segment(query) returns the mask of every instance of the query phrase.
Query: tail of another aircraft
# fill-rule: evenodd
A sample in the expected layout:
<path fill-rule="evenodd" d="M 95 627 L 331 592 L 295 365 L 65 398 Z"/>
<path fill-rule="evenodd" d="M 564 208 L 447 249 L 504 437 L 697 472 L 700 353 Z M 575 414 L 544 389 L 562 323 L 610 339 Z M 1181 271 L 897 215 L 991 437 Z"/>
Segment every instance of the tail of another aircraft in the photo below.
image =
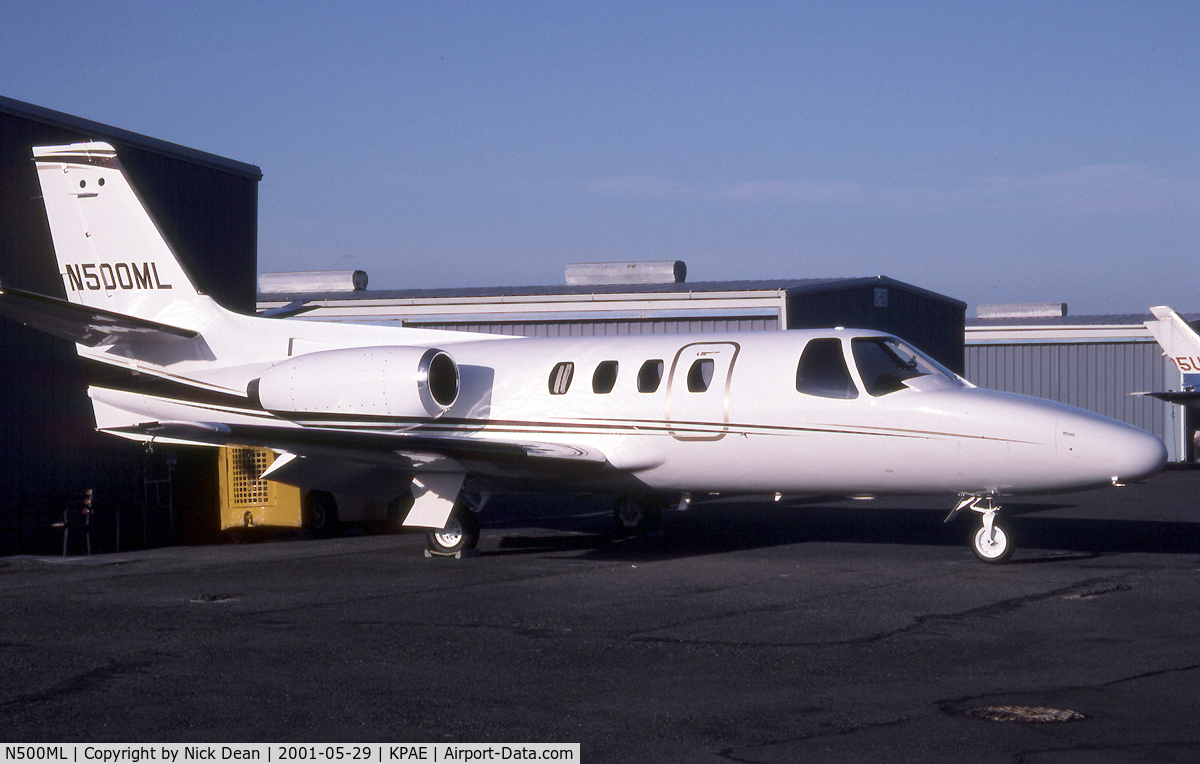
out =
<path fill-rule="evenodd" d="M 1157 306 L 1150 309 L 1157 320 L 1145 324 L 1163 350 L 1176 364 L 1183 373 L 1200 373 L 1200 336 L 1179 313 L 1167 306 Z"/>
<path fill-rule="evenodd" d="M 33 149 L 37 170 L 60 272 L 69 302 L 141 319 L 172 324 L 196 320 L 195 308 L 201 303 L 207 311 L 218 307 L 210 298 L 199 293 L 128 180 L 112 146 L 95 142 Z"/>

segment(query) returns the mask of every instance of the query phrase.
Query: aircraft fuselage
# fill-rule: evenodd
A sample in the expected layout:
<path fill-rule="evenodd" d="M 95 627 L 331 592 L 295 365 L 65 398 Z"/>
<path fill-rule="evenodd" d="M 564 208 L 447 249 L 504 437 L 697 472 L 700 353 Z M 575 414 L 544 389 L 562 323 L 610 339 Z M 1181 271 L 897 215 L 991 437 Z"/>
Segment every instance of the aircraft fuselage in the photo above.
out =
<path fill-rule="evenodd" d="M 463 332 L 456 344 L 443 332 L 439 346 L 455 361 L 461 381 L 456 401 L 440 415 L 386 403 L 384 360 L 407 348 L 387 346 L 342 349 L 328 360 L 329 369 L 313 363 L 294 392 L 317 402 L 269 411 L 245 403 L 219 412 L 178 399 L 93 388 L 93 399 L 161 421 L 222 421 L 252 425 L 317 428 L 346 433 L 384 433 L 554 444 L 603 454 L 605 469 L 557 472 L 551 477 L 558 484 L 616 490 L 862 495 L 944 492 L 998 495 L 1076 490 L 1139 478 L 1160 469 L 1166 454 L 1160 440 L 1136 428 L 1055 402 L 976 388 L 937 367 L 872 394 L 855 358 L 854 342 L 893 342 L 889 335 L 853 330 L 803 330 L 778 332 L 553 339 L 477 339 Z M 849 378 L 837 397 L 802 392 L 797 369 L 806 348 L 814 339 L 838 346 Z M 212 375 L 237 388 L 263 372 L 256 365 L 235 382 L 227 373 Z M 499 479 L 514 473 L 477 464 L 474 469 Z M 396 367 L 393 383 L 409 386 L 411 373 Z M 536 470 L 517 477 L 535 488 L 540 476 Z M 293 334 L 303 335 L 309 322 L 291 321 Z"/>

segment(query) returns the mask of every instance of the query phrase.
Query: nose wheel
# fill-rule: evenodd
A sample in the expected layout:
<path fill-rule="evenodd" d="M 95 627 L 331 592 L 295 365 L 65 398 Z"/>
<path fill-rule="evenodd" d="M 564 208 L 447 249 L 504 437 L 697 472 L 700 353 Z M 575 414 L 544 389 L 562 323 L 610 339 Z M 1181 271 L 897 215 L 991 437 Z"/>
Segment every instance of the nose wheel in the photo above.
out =
<path fill-rule="evenodd" d="M 991 496 L 962 496 L 958 504 L 946 519 L 947 523 L 966 508 L 982 515 L 981 527 L 972 535 L 972 550 L 977 558 L 985 563 L 996 564 L 1007 561 L 1014 550 L 1011 532 L 1006 525 L 999 522 L 996 516 L 1000 508 L 994 505 Z"/>
<path fill-rule="evenodd" d="M 1011 555 L 1013 551 L 1010 533 L 1006 527 L 985 514 L 984 521 L 973 537 L 972 548 L 977 558 L 984 562 L 991 563 L 1000 563 L 1006 561 Z"/>

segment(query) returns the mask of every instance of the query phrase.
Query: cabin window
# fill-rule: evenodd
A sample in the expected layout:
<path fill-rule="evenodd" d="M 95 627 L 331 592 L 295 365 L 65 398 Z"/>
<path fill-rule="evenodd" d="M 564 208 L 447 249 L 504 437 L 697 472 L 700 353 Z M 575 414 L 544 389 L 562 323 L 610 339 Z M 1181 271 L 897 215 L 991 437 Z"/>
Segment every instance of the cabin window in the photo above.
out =
<path fill-rule="evenodd" d="M 573 362 L 560 362 L 555 366 L 550 375 L 549 380 L 549 392 L 553 395 L 561 395 L 566 393 L 570 385 L 573 376 L 574 366 Z"/>
<path fill-rule="evenodd" d="M 594 393 L 601 394 L 607 394 L 611 392 L 615 385 L 617 378 L 618 366 L 618 362 L 614 360 L 600 362 L 596 368 L 593 377 L 592 385 Z"/>
<path fill-rule="evenodd" d="M 687 387 L 690 392 L 703 392 L 707 391 L 711 383 L 713 377 L 715 364 L 712 359 L 704 358 L 696 360 L 691 366 L 688 372 L 687 379 Z"/>
<path fill-rule="evenodd" d="M 637 383 L 638 391 L 642 393 L 653 393 L 657 391 L 661 383 L 664 369 L 664 363 L 662 359 L 644 361 L 638 372 Z"/>
<path fill-rule="evenodd" d="M 796 389 L 802 393 L 815 396 L 840 399 L 853 399 L 858 397 L 858 391 L 852 379 L 844 357 L 841 340 L 834 338 L 812 339 L 806 346 L 799 360 L 796 377 Z"/>

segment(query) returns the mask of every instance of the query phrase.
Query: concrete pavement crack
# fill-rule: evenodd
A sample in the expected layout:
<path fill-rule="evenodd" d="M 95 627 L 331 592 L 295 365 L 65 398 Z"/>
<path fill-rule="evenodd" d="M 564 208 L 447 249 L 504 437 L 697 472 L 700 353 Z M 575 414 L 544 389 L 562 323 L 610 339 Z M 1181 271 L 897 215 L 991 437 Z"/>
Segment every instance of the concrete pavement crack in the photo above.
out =
<path fill-rule="evenodd" d="M 774 605 L 740 610 L 696 619 L 626 635 L 631 641 L 661 642 L 675 644 L 697 644 L 733 647 L 765 648 L 828 647 L 842 647 L 874 643 L 913 632 L 933 623 L 955 623 L 967 619 L 1009 612 L 1029 604 L 1063 597 L 1075 591 L 1094 592 L 1097 586 L 1106 585 L 1109 591 L 1123 591 L 1129 587 L 1111 583 L 1114 577 L 1106 576 L 1086 580 L 1050 590 L 994 602 L 952 613 L 938 613 L 915 616 L 909 624 L 895 629 L 842 640 L 779 642 L 739 642 L 661 637 L 652 633 L 707 622 L 712 622 L 757 612 L 774 612 L 786 610 L 786 606 Z"/>
<path fill-rule="evenodd" d="M 861 732 L 895 727 L 909 723 L 920 717 L 910 717 L 832 729 L 794 737 L 727 748 L 716 752 L 719 757 L 726 760 L 743 764 L 758 764 L 759 759 L 745 758 L 745 754 L 739 755 L 739 751 L 747 752 L 781 746 L 787 746 L 815 740 L 848 736 Z"/>
<path fill-rule="evenodd" d="M 1195 760 L 1194 754 L 1200 751 L 1200 742 L 1194 741 L 1185 742 L 1165 741 L 1164 742 L 1099 745 L 1078 744 L 1066 747 L 1028 750 L 1014 753 L 1011 760 L 1015 764 L 1025 764 L 1049 757 L 1054 760 L 1065 754 L 1076 756 L 1083 754 L 1089 758 L 1095 758 L 1098 754 L 1111 753 L 1122 753 L 1122 760 L 1139 761 L 1165 761 L 1184 760 L 1174 756 L 1168 759 L 1163 753 L 1167 751 L 1192 754 L 1186 760 Z"/>
<path fill-rule="evenodd" d="M 39 692 L 22 694 L 0 702 L 0 708 L 6 708 L 44 702 L 90 689 L 90 688 L 107 683 L 123 673 L 140 670 L 143 664 L 124 664 L 110 659 L 107 664 L 68 678 L 51 687 Z"/>
<path fill-rule="evenodd" d="M 964 696 L 959 698 L 936 701 L 936 705 L 945 713 L 956 714 L 962 706 L 987 704 L 996 699 L 1009 699 L 1018 694 L 1031 697 L 1040 697 L 1065 693 L 1108 688 L 1156 677 L 1200 671 L 1200 664 L 1189 664 L 1181 666 L 1170 667 L 1117 678 L 1096 684 L 1065 686 L 1042 688 L 1033 691 L 1013 690 Z"/>

